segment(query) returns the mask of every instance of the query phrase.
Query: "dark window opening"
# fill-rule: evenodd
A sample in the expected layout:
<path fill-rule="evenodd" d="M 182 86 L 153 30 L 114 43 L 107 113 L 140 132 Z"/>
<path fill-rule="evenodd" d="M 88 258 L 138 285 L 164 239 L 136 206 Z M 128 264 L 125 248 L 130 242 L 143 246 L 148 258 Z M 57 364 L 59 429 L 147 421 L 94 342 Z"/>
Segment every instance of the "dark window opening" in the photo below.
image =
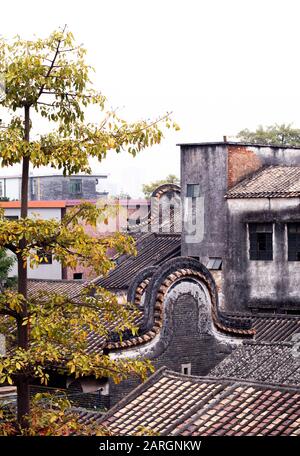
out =
<path fill-rule="evenodd" d="M 209 258 L 207 265 L 206 264 L 207 269 L 214 270 L 221 270 L 222 268 L 222 258 Z"/>
<path fill-rule="evenodd" d="M 300 223 L 290 223 L 287 225 L 288 231 L 288 261 L 300 261 Z"/>
<path fill-rule="evenodd" d="M 249 226 L 250 255 L 250 260 L 254 260 L 273 261 L 273 227 L 272 223 L 250 223 Z"/>
<path fill-rule="evenodd" d="M 71 179 L 70 182 L 70 193 L 73 194 L 81 194 L 82 192 L 82 180 L 80 179 Z"/>
<path fill-rule="evenodd" d="M 37 192 L 37 179 L 32 178 L 30 182 L 31 186 L 31 192 L 32 196 L 35 196 Z"/>
<path fill-rule="evenodd" d="M 17 220 L 20 218 L 16 215 L 5 215 L 5 218 L 8 220 Z"/>
<path fill-rule="evenodd" d="M 191 197 L 193 198 L 200 197 L 200 185 L 198 184 L 187 184 L 187 197 Z"/>
<path fill-rule="evenodd" d="M 191 375 L 191 363 L 187 363 L 189 364 L 182 364 L 181 367 L 181 373 L 184 375 Z"/>
<path fill-rule="evenodd" d="M 38 251 L 37 254 L 39 258 L 40 262 L 40 264 L 48 264 L 48 265 L 52 264 L 52 255 L 51 253 L 47 253 L 42 251 Z"/>
<path fill-rule="evenodd" d="M 83 277 L 83 273 L 74 273 L 73 275 L 73 279 L 76 280 L 81 280 Z"/>

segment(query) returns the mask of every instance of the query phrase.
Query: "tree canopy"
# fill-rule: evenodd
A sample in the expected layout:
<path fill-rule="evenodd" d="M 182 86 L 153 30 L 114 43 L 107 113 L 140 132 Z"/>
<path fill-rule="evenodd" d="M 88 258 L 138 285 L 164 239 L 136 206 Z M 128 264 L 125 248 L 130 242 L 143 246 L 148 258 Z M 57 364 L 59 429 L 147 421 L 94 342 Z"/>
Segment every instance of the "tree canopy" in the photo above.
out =
<path fill-rule="evenodd" d="M 292 124 L 277 124 L 264 127 L 261 124 L 254 132 L 247 129 L 242 130 L 237 134 L 237 138 L 243 142 L 245 142 L 257 144 L 293 146 L 300 146 L 300 129 L 292 127 Z"/>
<path fill-rule="evenodd" d="M 148 146 L 159 143 L 163 137 L 163 127 L 178 129 L 167 114 L 155 120 L 144 120 L 129 122 L 121 118 L 112 110 L 107 110 L 105 97 L 93 88 L 91 77 L 92 68 L 86 63 L 86 50 L 75 43 L 72 33 L 64 29 L 53 32 L 48 38 L 27 41 L 17 37 L 12 41 L 0 40 L 0 72 L 4 74 L 6 84 L 5 95 L 0 104 L 6 109 L 8 120 L 6 128 L 0 128 L 0 156 L 2 167 L 22 163 L 21 203 L 21 217 L 17 220 L 7 220 L 2 210 L 0 217 L 0 248 L 10 249 L 17 256 L 18 270 L 18 289 L 6 289 L 0 296 L 0 332 L 7 335 L 9 352 L 0 360 L 0 383 L 16 384 L 17 388 L 18 425 L 25 430 L 32 422 L 30 411 L 29 384 L 33 379 L 47 385 L 52 366 L 75 378 L 82 376 L 111 377 L 117 382 L 132 374 L 138 375 L 144 378 L 152 367 L 147 361 L 112 359 L 99 348 L 96 353 L 87 352 L 89 334 L 92 332 L 102 338 L 107 336 L 109 326 L 120 336 L 125 329 L 136 332 L 134 323 L 136 310 L 129 305 L 123 306 L 119 305 L 115 296 L 96 286 L 86 286 L 77 297 L 64 295 L 41 293 L 37 296 L 30 296 L 27 289 L 27 267 L 37 267 L 50 254 L 64 266 L 74 267 L 78 264 L 95 268 L 99 275 L 105 275 L 114 265 L 107 255 L 108 247 L 120 253 L 135 253 L 134 240 L 118 233 L 108 237 L 91 238 L 79 222 L 83 220 L 87 223 L 95 226 L 106 218 L 105 210 L 85 202 L 71 211 L 60 221 L 28 218 L 28 188 L 29 166 L 37 167 L 45 165 L 61 169 L 64 175 L 82 172 L 91 173 L 89 158 L 93 157 L 101 161 L 111 152 L 125 150 L 133 156 Z M 86 122 L 86 109 L 90 104 L 98 108 L 97 123 Z M 36 115 L 48 120 L 48 130 L 40 133 L 35 126 Z"/>
<path fill-rule="evenodd" d="M 176 175 L 170 174 L 164 179 L 154 181 L 148 184 L 144 184 L 142 188 L 144 194 L 146 198 L 150 198 L 154 190 L 161 185 L 168 183 L 178 184 L 179 185 L 180 184 L 180 180 Z"/>

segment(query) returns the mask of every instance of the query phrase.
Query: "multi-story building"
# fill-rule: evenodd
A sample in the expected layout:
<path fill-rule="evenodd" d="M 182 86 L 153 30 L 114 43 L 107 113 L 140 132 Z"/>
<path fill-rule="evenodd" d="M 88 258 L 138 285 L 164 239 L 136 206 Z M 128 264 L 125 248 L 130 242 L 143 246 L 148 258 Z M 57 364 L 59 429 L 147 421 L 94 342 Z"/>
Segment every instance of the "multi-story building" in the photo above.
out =
<path fill-rule="evenodd" d="M 91 175 L 81 174 L 66 176 L 56 174 L 52 175 L 38 175 L 30 176 L 29 181 L 29 199 L 33 201 L 76 199 L 95 199 L 99 197 L 107 196 L 107 175 L 103 174 L 99 175 Z M 0 198 L 7 198 L 10 200 L 20 200 L 21 192 L 21 176 L 0 176 Z"/>
<path fill-rule="evenodd" d="M 193 233 L 184 232 L 182 238 L 182 255 L 192 256 L 221 276 L 224 299 L 224 307 L 228 310 L 253 310 L 299 313 L 300 309 L 299 287 L 300 279 L 300 147 L 270 146 L 229 142 L 215 143 L 181 144 L 181 177 L 183 202 L 187 199 L 200 201 L 200 209 Z M 198 226 L 203 227 L 197 235 Z"/>

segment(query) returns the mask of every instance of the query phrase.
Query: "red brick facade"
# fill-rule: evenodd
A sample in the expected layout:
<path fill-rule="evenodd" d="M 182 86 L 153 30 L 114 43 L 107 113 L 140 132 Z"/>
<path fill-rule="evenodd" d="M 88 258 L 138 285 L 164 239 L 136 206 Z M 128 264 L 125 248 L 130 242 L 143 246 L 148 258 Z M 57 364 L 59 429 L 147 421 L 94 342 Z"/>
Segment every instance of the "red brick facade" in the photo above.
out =
<path fill-rule="evenodd" d="M 262 165 L 261 159 L 257 156 L 255 152 L 244 146 L 228 146 L 228 188 L 232 187 L 250 174 L 258 170 Z"/>

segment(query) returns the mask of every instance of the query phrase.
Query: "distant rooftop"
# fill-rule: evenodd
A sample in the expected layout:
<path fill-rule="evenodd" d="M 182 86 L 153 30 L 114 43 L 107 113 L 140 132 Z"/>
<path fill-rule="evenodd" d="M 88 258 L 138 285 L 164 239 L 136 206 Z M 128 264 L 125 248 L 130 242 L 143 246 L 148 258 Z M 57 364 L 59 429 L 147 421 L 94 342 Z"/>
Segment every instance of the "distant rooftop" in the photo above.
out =
<path fill-rule="evenodd" d="M 32 200 L 28 201 L 28 208 L 62 208 L 74 206 L 79 205 L 85 202 L 88 202 L 93 204 L 97 204 L 98 199 L 92 199 L 82 198 L 84 199 L 64 200 Z M 123 199 L 103 199 L 103 204 L 111 206 L 126 206 L 130 207 L 147 206 L 149 205 L 149 201 L 145 199 L 131 199 L 127 200 Z M 9 209 L 21 207 L 21 203 L 18 199 L 18 201 L 0 201 L 0 207 Z"/>
<path fill-rule="evenodd" d="M 210 145 L 211 147 L 218 146 L 230 146 L 251 147 L 263 147 L 267 148 L 288 149 L 300 149 L 300 146 L 281 145 L 275 144 L 261 144 L 244 142 L 224 141 L 219 141 L 215 142 L 207 142 L 185 143 L 178 143 L 177 146 L 188 146 L 192 147 L 201 146 L 205 147 L 205 146 L 209 147 Z"/>
<path fill-rule="evenodd" d="M 62 208 L 66 207 L 67 200 L 47 200 L 45 201 L 37 200 L 35 201 L 29 201 L 28 203 L 28 207 L 31 208 Z M 0 207 L 12 209 L 13 208 L 20 208 L 21 206 L 21 202 L 19 201 L 0 201 Z"/>

